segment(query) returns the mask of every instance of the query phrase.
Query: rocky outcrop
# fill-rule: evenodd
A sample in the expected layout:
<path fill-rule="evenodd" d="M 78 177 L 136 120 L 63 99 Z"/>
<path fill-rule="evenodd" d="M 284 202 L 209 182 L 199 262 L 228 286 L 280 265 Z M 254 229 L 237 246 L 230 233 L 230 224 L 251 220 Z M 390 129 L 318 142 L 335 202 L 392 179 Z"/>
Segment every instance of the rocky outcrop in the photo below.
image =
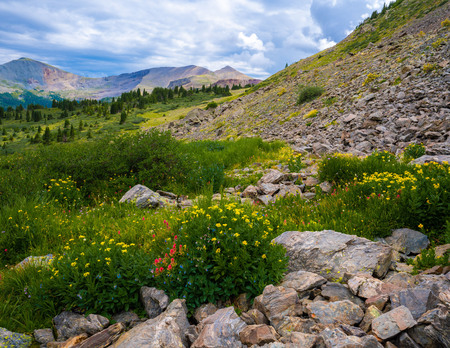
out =
<path fill-rule="evenodd" d="M 342 279 L 345 273 L 355 274 L 360 272 L 381 277 L 387 273 L 392 260 L 392 249 L 389 247 L 380 243 L 372 242 L 366 239 L 329 230 L 325 231 L 315 232 L 306 231 L 306 232 L 289 231 L 282 234 L 273 240 L 274 242 L 283 245 L 286 249 L 289 260 L 289 271 L 295 271 L 302 270 L 317 273 L 328 279 Z"/>
<path fill-rule="evenodd" d="M 264 82 L 264 86 L 253 92 L 218 106 L 208 121 L 196 126 L 175 123 L 163 127 L 171 130 L 175 136 L 186 139 L 222 139 L 239 136 L 260 136 L 266 140 L 284 140 L 297 147 L 320 155 L 337 151 L 359 154 L 368 153 L 376 149 L 394 152 L 400 151 L 412 142 L 425 143 L 428 155 L 449 155 L 450 74 L 448 48 L 449 30 L 440 27 L 441 21 L 450 16 L 450 5 L 444 3 L 440 8 L 425 15 L 420 19 L 412 20 L 403 28 L 360 51 L 350 54 L 342 49 L 353 36 L 334 47 L 289 66 Z M 297 104 L 299 85 L 316 85 L 325 86 L 325 92 L 320 98 L 301 105 Z M 304 118 L 311 110 L 317 110 L 317 117 Z M 370 23 L 360 28 L 372 29 Z M 421 29 L 424 22 L 428 23 L 425 29 Z"/>
<path fill-rule="evenodd" d="M 155 192 L 143 185 L 138 184 L 133 187 L 128 191 L 125 194 L 120 200 L 119 203 L 134 203 L 137 207 L 142 208 L 155 208 L 171 206 L 186 207 L 192 205 L 192 201 L 188 200 L 181 196 L 179 197 L 174 194 L 169 192 L 159 191 Z"/>

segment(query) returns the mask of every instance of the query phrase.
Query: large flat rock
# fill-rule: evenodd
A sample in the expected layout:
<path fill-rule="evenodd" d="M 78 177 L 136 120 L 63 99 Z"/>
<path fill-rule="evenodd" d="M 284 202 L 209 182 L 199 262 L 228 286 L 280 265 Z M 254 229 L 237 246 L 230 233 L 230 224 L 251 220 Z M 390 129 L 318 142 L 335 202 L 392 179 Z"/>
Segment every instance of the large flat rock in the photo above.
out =
<path fill-rule="evenodd" d="M 291 272 L 302 270 L 319 274 L 328 279 L 342 279 L 344 273 L 365 273 L 379 277 L 383 277 L 388 270 L 392 259 L 392 249 L 388 246 L 378 242 L 373 242 L 367 239 L 345 234 L 330 230 L 325 230 L 316 232 L 308 231 L 304 232 L 292 231 L 285 232 L 273 240 L 274 242 L 283 245 L 286 249 L 289 260 L 288 270 Z"/>

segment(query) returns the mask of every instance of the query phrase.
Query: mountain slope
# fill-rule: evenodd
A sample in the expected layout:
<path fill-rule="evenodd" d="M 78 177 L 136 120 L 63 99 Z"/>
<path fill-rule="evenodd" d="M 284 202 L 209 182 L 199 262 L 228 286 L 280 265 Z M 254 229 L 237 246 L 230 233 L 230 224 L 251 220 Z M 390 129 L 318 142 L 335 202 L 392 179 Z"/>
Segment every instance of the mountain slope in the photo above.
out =
<path fill-rule="evenodd" d="M 202 67 L 192 65 L 184 67 L 164 67 L 147 69 L 135 72 L 100 78 L 88 78 L 67 72 L 47 64 L 27 58 L 22 58 L 0 65 L 0 93 L 10 93 L 9 97 L 14 98 L 15 93 L 27 90 L 42 97 L 48 96 L 52 92 L 69 99 L 86 98 L 100 99 L 106 97 L 113 97 L 137 88 L 145 89 L 149 91 L 156 87 L 166 87 L 171 86 L 172 81 L 185 81 L 186 83 L 177 83 L 186 87 L 200 87 L 204 84 L 212 84 L 224 77 L 229 76 L 245 84 L 252 79 L 248 76 L 243 74 L 230 67 L 226 67 L 220 70 L 218 74 Z"/>
<path fill-rule="evenodd" d="M 367 20 L 348 37 L 337 45 L 292 65 L 257 85 L 245 96 L 221 105 L 208 115 L 200 125 L 192 126 L 186 119 L 168 127 L 176 136 L 189 139 L 223 138 L 241 136 L 260 136 L 267 140 L 278 139 L 285 140 L 298 147 L 319 153 L 335 151 L 366 153 L 376 149 L 386 149 L 394 152 L 412 141 L 427 143 L 430 152 L 449 152 L 450 108 L 449 29 L 441 24 L 450 14 L 449 1 L 424 0 L 403 0 L 395 3 L 384 13 Z M 315 100 L 299 105 L 297 101 L 301 86 L 316 86 L 324 87 L 324 94 Z"/>

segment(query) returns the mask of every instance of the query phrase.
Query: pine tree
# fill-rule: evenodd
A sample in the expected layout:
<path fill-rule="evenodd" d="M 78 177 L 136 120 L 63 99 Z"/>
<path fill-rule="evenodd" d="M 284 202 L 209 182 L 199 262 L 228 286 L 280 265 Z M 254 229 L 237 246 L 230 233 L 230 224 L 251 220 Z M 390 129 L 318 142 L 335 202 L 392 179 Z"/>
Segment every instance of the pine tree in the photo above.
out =
<path fill-rule="evenodd" d="M 63 141 L 63 137 L 62 132 L 60 127 L 58 127 L 57 135 L 56 140 L 57 138 L 57 142 L 61 142 Z"/>
<path fill-rule="evenodd" d="M 51 141 L 51 133 L 49 127 L 46 127 L 44 134 L 42 138 L 43 142 L 45 145 L 49 145 Z"/>
<path fill-rule="evenodd" d="M 81 119 L 79 122 L 79 124 L 78 128 L 79 132 L 83 131 L 83 123 Z"/>
<path fill-rule="evenodd" d="M 75 133 L 73 125 L 71 125 L 70 129 L 70 133 L 69 137 L 71 141 L 73 141 L 75 137 Z"/>
<path fill-rule="evenodd" d="M 127 117 L 127 113 L 124 111 L 122 111 L 119 124 L 121 124 L 125 123 Z"/>

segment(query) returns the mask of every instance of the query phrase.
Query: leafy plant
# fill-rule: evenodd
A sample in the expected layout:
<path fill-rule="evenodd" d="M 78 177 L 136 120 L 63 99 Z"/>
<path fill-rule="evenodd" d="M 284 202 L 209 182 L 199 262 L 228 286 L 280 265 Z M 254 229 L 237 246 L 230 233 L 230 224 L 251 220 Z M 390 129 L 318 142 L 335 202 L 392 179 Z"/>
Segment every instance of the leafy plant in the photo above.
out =
<path fill-rule="evenodd" d="M 304 119 L 312 118 L 317 116 L 318 112 L 316 109 L 314 109 L 312 110 L 303 116 L 303 120 Z"/>
<path fill-rule="evenodd" d="M 450 251 L 447 251 L 444 255 L 440 257 L 436 257 L 435 248 L 432 248 L 423 250 L 415 259 L 406 260 L 408 264 L 413 265 L 413 270 L 416 275 L 419 271 L 424 270 L 431 268 L 435 266 L 450 266 L 450 261 L 449 259 L 450 255 Z"/>
<path fill-rule="evenodd" d="M 425 151 L 425 146 L 421 143 L 419 144 L 411 143 L 404 149 L 403 154 L 403 159 L 406 163 L 425 155 L 426 149 Z"/>
<path fill-rule="evenodd" d="M 323 94 L 324 90 L 322 87 L 314 86 L 308 86 L 301 88 L 297 102 L 298 104 L 302 104 L 313 100 L 317 98 L 321 95 Z"/>

